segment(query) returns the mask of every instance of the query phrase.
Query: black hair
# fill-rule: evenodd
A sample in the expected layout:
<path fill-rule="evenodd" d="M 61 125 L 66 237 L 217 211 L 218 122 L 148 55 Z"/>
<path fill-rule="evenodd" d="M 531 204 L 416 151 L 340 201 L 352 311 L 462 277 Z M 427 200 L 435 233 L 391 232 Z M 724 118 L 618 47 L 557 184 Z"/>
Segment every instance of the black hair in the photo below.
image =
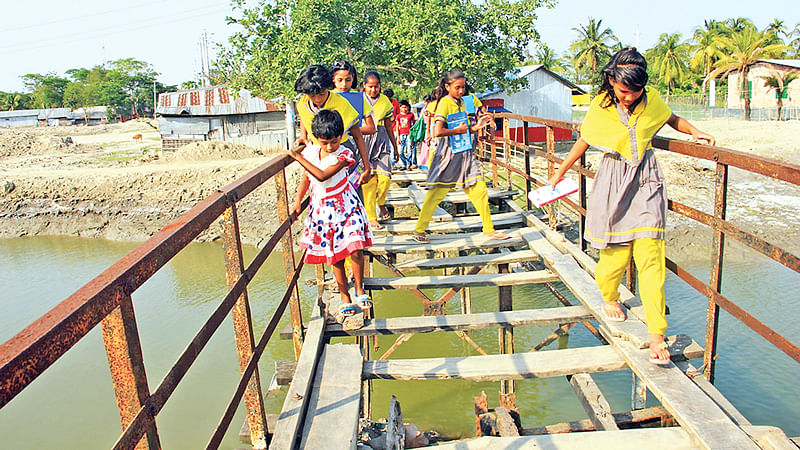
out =
<path fill-rule="evenodd" d="M 352 87 L 357 86 L 358 76 L 355 67 L 351 63 L 347 61 L 342 60 L 332 63 L 330 68 L 331 76 L 331 80 L 336 72 L 340 70 L 347 70 L 351 74 L 353 78 Z"/>
<path fill-rule="evenodd" d="M 642 90 L 645 86 L 648 80 L 647 67 L 647 63 L 644 57 L 639 53 L 635 47 L 626 47 L 613 55 L 607 65 L 601 70 L 602 83 L 597 94 L 606 93 L 606 99 L 601 106 L 605 108 L 609 107 L 617 103 L 617 99 L 612 86 L 610 80 L 620 83 L 636 91 Z M 635 107 L 642 98 L 642 95 L 633 106 Z"/>
<path fill-rule="evenodd" d="M 390 99 L 392 99 L 394 95 L 394 91 L 390 88 L 383 91 L 384 96 L 385 95 Z"/>
<path fill-rule="evenodd" d="M 312 121 L 311 130 L 314 136 L 318 139 L 334 139 L 340 137 L 344 134 L 344 126 L 340 113 L 334 110 L 323 109 L 316 114 Z"/>
<path fill-rule="evenodd" d="M 295 91 L 302 94 L 315 95 L 329 90 L 333 88 L 332 76 L 330 72 L 325 66 L 319 65 L 311 65 L 303 71 L 295 83 Z"/>
<path fill-rule="evenodd" d="M 400 102 L 399 100 L 399 105 L 402 106 L 407 106 L 410 110 L 411 106 L 409 102 L 408 101 L 408 100 L 401 100 Z"/>
<path fill-rule="evenodd" d="M 443 73 L 438 86 L 434 89 L 433 94 L 433 98 L 436 102 L 436 108 L 438 108 L 438 104 L 441 99 L 442 98 L 449 94 L 448 93 L 446 86 L 452 82 L 457 79 L 466 79 L 466 75 L 462 70 L 457 68 L 453 68 Z"/>
<path fill-rule="evenodd" d="M 366 83 L 369 79 L 373 79 L 373 78 L 377 80 L 380 85 L 382 82 L 380 74 L 376 71 L 374 70 L 370 70 L 366 72 L 365 71 L 364 79 L 363 83 Z M 390 89 L 387 91 L 391 91 Z M 392 93 L 393 95 L 393 90 Z"/>
<path fill-rule="evenodd" d="M 429 94 L 426 94 L 423 98 L 423 102 L 428 103 L 432 101 L 433 100 L 433 96 Z"/>

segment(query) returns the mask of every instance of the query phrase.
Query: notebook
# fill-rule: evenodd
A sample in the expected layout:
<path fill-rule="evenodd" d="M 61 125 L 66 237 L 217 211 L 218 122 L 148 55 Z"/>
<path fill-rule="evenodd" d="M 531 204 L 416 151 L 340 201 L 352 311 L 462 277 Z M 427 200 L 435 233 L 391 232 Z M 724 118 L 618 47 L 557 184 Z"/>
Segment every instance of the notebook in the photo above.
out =
<path fill-rule="evenodd" d="M 472 143 L 469 128 L 467 131 L 461 134 L 449 136 L 449 143 L 452 154 L 455 154 L 470 150 L 472 149 Z M 461 123 L 468 124 L 468 119 L 467 112 L 463 111 L 446 116 L 447 117 L 447 128 L 452 129 L 457 128 Z"/>
<path fill-rule="evenodd" d="M 562 178 L 556 185 L 554 190 L 549 184 L 530 192 L 528 197 L 535 206 L 539 208 L 569 195 L 578 191 L 578 184 L 570 178 Z"/>
<path fill-rule="evenodd" d="M 338 93 L 343 97 L 354 107 L 358 114 L 358 126 L 361 127 L 362 126 L 364 107 L 364 97 L 362 92 L 346 92 L 344 93 Z"/>

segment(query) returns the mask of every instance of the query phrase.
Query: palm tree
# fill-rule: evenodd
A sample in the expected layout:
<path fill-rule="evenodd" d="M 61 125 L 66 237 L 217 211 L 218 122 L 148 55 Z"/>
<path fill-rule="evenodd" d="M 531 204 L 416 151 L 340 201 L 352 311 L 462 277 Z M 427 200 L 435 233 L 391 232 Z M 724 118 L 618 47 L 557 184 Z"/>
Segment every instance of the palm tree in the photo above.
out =
<path fill-rule="evenodd" d="M 653 55 L 654 63 L 654 69 L 658 75 L 667 85 L 667 102 L 669 98 L 673 84 L 682 80 L 686 73 L 686 62 L 688 58 L 688 54 L 686 46 L 680 42 L 681 37 L 680 33 L 669 34 L 665 33 L 660 36 L 659 41 L 653 49 L 649 52 Z"/>
<path fill-rule="evenodd" d="M 564 70 L 564 63 L 547 44 L 542 44 L 537 50 L 534 59 L 535 64 L 540 64 L 547 69 L 552 71 L 563 72 Z"/>
<path fill-rule="evenodd" d="M 787 39 L 793 37 L 795 37 L 788 43 L 793 52 L 793 57 L 800 57 L 800 23 L 795 25 L 795 26 L 792 32 L 787 35 Z"/>
<path fill-rule="evenodd" d="M 713 67 L 713 65 L 722 55 L 719 45 L 718 39 L 720 32 L 708 27 L 708 23 L 706 23 L 706 28 L 699 28 L 695 30 L 692 40 L 691 48 L 690 63 L 691 67 L 696 70 L 702 67 L 702 73 L 703 77 L 702 90 L 705 96 L 705 87 L 708 81 L 707 78 Z"/>
<path fill-rule="evenodd" d="M 582 25 L 578 28 L 573 28 L 574 31 L 578 32 L 579 38 L 571 44 L 570 50 L 573 54 L 573 62 L 577 68 L 582 68 L 588 65 L 591 70 L 591 79 L 594 80 L 597 68 L 601 61 L 611 56 L 609 43 L 612 45 L 620 41 L 614 35 L 610 28 L 601 29 L 602 20 L 597 20 L 590 18 L 587 26 Z"/>
<path fill-rule="evenodd" d="M 766 27 L 766 31 L 774 34 L 779 37 L 780 33 L 784 35 L 784 37 L 788 37 L 787 28 L 784 22 L 776 18 Z"/>
<path fill-rule="evenodd" d="M 751 29 L 755 30 L 755 26 L 753 22 L 749 19 L 742 17 L 737 18 L 731 18 L 725 21 L 724 24 L 732 33 L 732 34 L 744 31 L 747 29 Z"/>
<path fill-rule="evenodd" d="M 748 28 L 729 37 L 723 37 L 719 39 L 724 55 L 715 65 L 715 69 L 708 75 L 709 79 L 725 75 L 734 71 L 740 71 L 740 85 L 744 100 L 744 112 L 745 120 L 750 120 L 750 97 L 748 93 L 748 79 L 749 67 L 760 59 L 774 56 L 781 51 L 788 48 L 783 45 L 766 43 L 770 35 L 758 31 L 753 28 Z"/>
<path fill-rule="evenodd" d="M 776 91 L 777 103 L 777 121 L 781 120 L 781 113 L 783 104 L 782 99 L 783 95 L 789 87 L 789 84 L 800 77 L 797 71 L 790 71 L 782 74 L 776 71 L 772 76 L 760 77 L 765 81 L 764 86 L 770 89 L 774 89 Z"/>

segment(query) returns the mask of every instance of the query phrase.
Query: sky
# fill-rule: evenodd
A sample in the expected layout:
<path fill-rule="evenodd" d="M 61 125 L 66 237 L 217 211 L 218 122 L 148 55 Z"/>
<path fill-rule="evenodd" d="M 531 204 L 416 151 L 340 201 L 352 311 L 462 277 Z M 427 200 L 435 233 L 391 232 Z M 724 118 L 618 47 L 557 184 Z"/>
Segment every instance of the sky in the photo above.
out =
<path fill-rule="evenodd" d="M 227 0 L 118 0 L 113 2 L 89 0 L 56 1 L 52 0 L 26 1 L 3 2 L 3 24 L 0 33 L 0 91 L 24 91 L 21 76 L 28 73 L 55 73 L 62 77 L 67 69 L 84 67 L 89 68 L 107 61 L 130 57 L 148 62 L 160 73 L 159 80 L 167 85 L 195 79 L 200 69 L 200 42 L 204 32 L 208 33 L 209 49 L 213 56 L 216 42 L 224 44 L 237 27 L 226 24 L 225 17 L 233 13 Z M 572 28 L 588 22 L 588 18 L 602 19 L 604 27 L 610 27 L 623 43 L 636 45 L 638 29 L 639 47 L 643 50 L 653 46 L 661 33 L 681 32 L 685 40 L 706 19 L 725 19 L 731 17 L 748 17 L 761 29 L 778 16 L 791 28 L 800 21 L 800 0 L 776 0 L 759 9 L 757 2 L 737 0 L 682 0 L 655 2 L 651 0 L 559 0 L 554 9 L 540 9 L 537 28 L 543 40 L 561 56 L 577 36 Z"/>

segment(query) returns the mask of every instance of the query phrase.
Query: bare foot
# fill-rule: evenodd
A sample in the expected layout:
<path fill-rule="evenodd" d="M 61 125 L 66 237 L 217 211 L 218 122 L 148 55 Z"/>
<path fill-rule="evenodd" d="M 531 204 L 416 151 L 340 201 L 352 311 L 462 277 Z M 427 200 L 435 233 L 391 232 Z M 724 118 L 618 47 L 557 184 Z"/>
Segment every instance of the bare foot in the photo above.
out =
<path fill-rule="evenodd" d="M 375 221 L 370 221 L 369 224 L 371 229 L 379 231 L 384 229 L 384 226 L 380 224 L 377 220 L 373 220 Z"/>
<path fill-rule="evenodd" d="M 606 318 L 611 321 L 618 322 L 622 322 L 626 320 L 626 316 L 621 306 L 617 301 L 603 303 L 603 312 Z"/>
<path fill-rule="evenodd" d="M 663 365 L 670 363 L 670 357 L 669 348 L 665 341 L 664 335 L 654 334 L 650 334 L 649 355 L 649 359 L 652 364 Z"/>

